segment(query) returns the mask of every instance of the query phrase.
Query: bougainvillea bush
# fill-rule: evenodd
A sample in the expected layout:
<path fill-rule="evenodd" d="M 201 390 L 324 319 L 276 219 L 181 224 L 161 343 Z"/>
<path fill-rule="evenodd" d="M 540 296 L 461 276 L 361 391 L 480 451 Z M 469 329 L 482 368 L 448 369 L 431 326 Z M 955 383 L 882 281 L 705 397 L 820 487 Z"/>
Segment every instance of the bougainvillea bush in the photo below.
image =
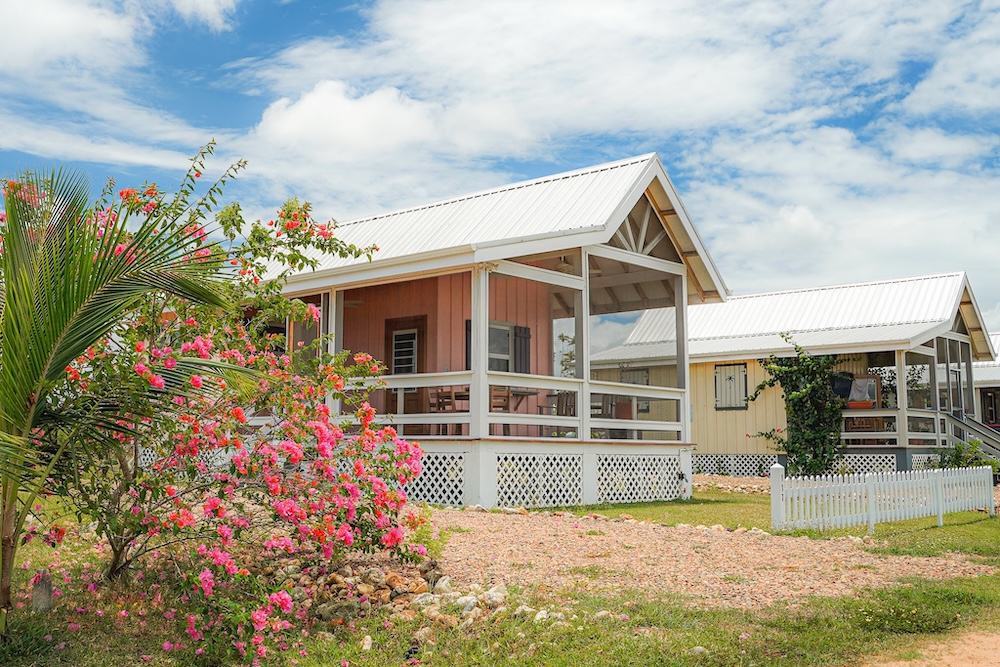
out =
<path fill-rule="evenodd" d="M 282 329 L 286 320 L 310 327 L 322 318 L 317 307 L 280 295 L 285 273 L 312 266 L 319 253 L 370 255 L 376 249 L 347 246 L 335 237 L 333 224 L 316 223 L 307 204 L 289 200 L 270 222 L 246 223 L 235 205 L 221 210 L 212 222 L 189 202 L 201 176 L 203 156 L 198 156 L 177 197 L 167 198 L 154 186 L 111 191 L 93 220 L 100 234 L 100 220 L 157 215 L 183 225 L 184 233 L 198 242 L 190 261 L 221 254 L 225 308 L 155 292 L 149 293 L 116 328 L 67 365 L 52 398 L 53 409 L 67 415 L 101 413 L 103 428 L 81 434 L 68 430 L 60 437 L 76 439 L 53 468 L 49 489 L 69 504 L 81 525 L 92 527 L 106 542 L 100 578 L 86 582 L 87 587 L 120 586 L 166 553 L 175 576 L 163 586 L 183 598 L 185 612 L 176 617 L 178 639 L 170 646 L 206 660 L 260 661 L 297 646 L 297 636 L 310 625 L 309 599 L 259 574 L 272 563 L 289 561 L 321 573 L 332 572 L 350 551 L 386 551 L 400 558 L 419 558 L 425 549 L 407 539 L 424 519 L 404 512 L 406 484 L 420 472 L 420 447 L 399 438 L 392 428 L 377 426 L 375 411 L 363 401 L 364 389 L 379 372 L 378 363 L 365 353 L 330 354 L 328 336 L 291 349 Z M 328 407 L 331 398 L 347 399 L 355 396 L 354 419 L 338 423 Z M 40 532 L 57 537 L 61 528 L 55 523 Z M 215 185 L 207 191 L 212 201 L 219 195 Z"/>

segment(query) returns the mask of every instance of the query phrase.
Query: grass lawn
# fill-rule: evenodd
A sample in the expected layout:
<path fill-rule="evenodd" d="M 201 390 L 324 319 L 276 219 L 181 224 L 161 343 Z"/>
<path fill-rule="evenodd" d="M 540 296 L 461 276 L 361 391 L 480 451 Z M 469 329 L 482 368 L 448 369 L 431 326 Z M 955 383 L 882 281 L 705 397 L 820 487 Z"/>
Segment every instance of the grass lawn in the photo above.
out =
<path fill-rule="evenodd" d="M 625 590 L 609 596 L 571 591 L 557 596 L 514 590 L 507 611 L 477 622 L 471 631 L 433 627 L 431 641 L 414 648 L 413 637 L 429 621 L 391 622 L 381 613 L 335 630 L 331 634 L 305 639 L 306 656 L 289 651 L 277 662 L 312 667 L 335 665 L 382 667 L 418 660 L 421 665 L 568 665 L 789 666 L 826 666 L 860 664 L 869 656 L 885 651 L 911 655 L 921 639 L 964 629 L 997 629 L 1000 616 L 1000 575 L 989 577 L 940 581 L 908 581 L 893 589 L 867 593 L 856 599 L 814 599 L 800 605 L 777 605 L 762 611 L 695 609 L 675 597 L 648 600 L 648 594 Z M 85 667 L 206 664 L 190 662 L 190 653 L 162 650 L 164 641 L 179 641 L 164 619 L 165 610 L 175 608 L 179 617 L 185 612 L 179 599 L 152 604 L 153 582 L 146 579 L 88 594 L 69 584 L 53 613 L 37 617 L 22 609 L 15 611 L 13 643 L 0 647 L 0 665 L 12 667 L 74 665 Z M 877 526 L 875 552 L 938 556 L 950 551 L 974 555 L 1000 566 L 1000 520 L 974 513 L 948 514 L 944 528 L 937 528 L 933 518 Z M 703 491 L 690 501 L 576 509 L 616 516 L 621 513 L 659 522 L 769 528 L 769 496 Z M 77 538 L 61 548 L 55 573 L 75 579 L 84 571 L 84 563 L 100 562 L 92 544 Z M 52 552 L 34 542 L 19 555 L 29 569 L 17 571 L 21 588 L 36 568 L 54 559 Z M 535 623 L 532 614 L 514 615 L 519 604 L 563 614 L 562 620 Z M 809 535 L 814 538 L 866 532 L 863 528 Z M 371 637 L 371 651 L 361 649 L 365 636 Z"/>

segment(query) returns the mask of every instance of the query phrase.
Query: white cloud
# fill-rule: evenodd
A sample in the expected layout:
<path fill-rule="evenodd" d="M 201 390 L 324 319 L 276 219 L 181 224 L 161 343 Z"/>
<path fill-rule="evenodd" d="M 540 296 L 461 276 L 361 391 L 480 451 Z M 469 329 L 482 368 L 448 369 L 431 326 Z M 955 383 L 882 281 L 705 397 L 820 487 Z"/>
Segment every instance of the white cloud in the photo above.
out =
<path fill-rule="evenodd" d="M 230 17 L 240 0 L 164 0 L 170 6 L 187 21 L 191 23 L 202 22 L 213 30 L 218 31 L 230 29 Z"/>

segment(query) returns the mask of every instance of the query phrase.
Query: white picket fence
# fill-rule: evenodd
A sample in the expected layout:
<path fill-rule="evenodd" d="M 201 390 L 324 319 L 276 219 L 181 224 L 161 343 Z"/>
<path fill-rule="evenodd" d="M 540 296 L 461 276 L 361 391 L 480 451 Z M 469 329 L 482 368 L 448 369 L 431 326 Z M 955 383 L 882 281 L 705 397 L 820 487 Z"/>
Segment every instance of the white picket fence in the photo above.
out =
<path fill-rule="evenodd" d="M 992 471 L 989 467 L 905 471 L 901 472 L 791 477 L 785 478 L 783 465 L 775 464 L 770 470 L 771 505 L 772 525 L 774 529 L 828 529 L 868 524 L 869 533 L 874 532 L 874 524 L 936 515 L 940 527 L 944 513 L 987 508 L 991 516 L 995 514 Z"/>

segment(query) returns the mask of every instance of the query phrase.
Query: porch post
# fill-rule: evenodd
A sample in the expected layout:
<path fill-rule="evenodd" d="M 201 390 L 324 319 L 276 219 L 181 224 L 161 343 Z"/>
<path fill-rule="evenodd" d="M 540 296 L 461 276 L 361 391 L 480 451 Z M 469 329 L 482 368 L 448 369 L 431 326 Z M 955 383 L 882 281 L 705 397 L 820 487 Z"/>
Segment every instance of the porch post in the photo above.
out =
<path fill-rule="evenodd" d="M 897 394 L 897 444 L 905 449 L 909 447 L 907 412 L 908 408 L 908 391 L 906 385 L 906 377 L 905 350 L 897 350 L 895 354 L 896 358 Z M 906 450 L 906 470 L 912 469 L 912 457 Z"/>
<path fill-rule="evenodd" d="M 472 378 L 470 388 L 470 436 L 475 439 L 489 436 L 488 412 L 489 406 L 489 389 L 487 376 L 488 364 L 487 357 L 489 325 L 489 273 L 486 265 L 478 265 L 473 267 L 471 274 L 471 319 L 472 323 L 471 340 L 471 364 Z"/>
<path fill-rule="evenodd" d="M 327 318 L 327 330 L 333 334 L 333 338 L 328 345 L 328 352 L 335 355 L 344 349 L 343 339 L 344 323 L 344 291 L 335 289 L 331 299 L 327 299 L 331 306 L 326 314 Z M 327 395 L 327 404 L 331 415 L 341 415 L 343 407 L 341 399 L 332 395 Z"/>
<path fill-rule="evenodd" d="M 591 410 L 591 390 L 590 386 L 591 374 L 589 334 L 590 330 L 590 295 L 589 254 L 586 249 L 581 249 L 581 262 L 584 285 L 583 290 L 575 293 L 574 299 L 575 322 L 577 347 L 576 352 L 578 378 L 582 380 L 581 391 L 578 397 L 578 417 L 580 421 L 581 431 L 579 435 L 581 440 L 591 440 L 590 416 Z"/>
<path fill-rule="evenodd" d="M 674 292 L 676 330 L 675 334 L 676 344 L 676 362 L 677 388 L 684 389 L 684 397 L 680 402 L 678 420 L 681 425 L 680 442 L 689 442 L 691 433 L 690 426 L 691 419 L 688 375 L 689 371 L 687 306 L 687 278 L 684 274 L 674 276 L 671 280 L 671 285 Z"/>

